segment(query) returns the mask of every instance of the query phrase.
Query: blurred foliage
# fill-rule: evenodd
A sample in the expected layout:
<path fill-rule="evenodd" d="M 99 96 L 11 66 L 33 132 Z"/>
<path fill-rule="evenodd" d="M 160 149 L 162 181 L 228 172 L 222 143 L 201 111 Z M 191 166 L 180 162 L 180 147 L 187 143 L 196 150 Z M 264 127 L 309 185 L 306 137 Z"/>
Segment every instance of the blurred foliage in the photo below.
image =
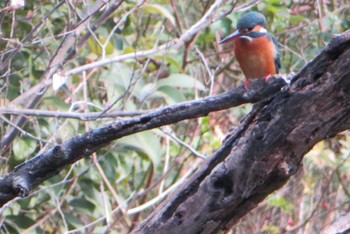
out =
<path fill-rule="evenodd" d="M 137 214 L 127 215 L 124 210 L 137 207 L 158 196 L 200 162 L 191 150 L 178 143 L 184 142 L 203 155 L 210 156 L 221 145 L 221 141 L 229 129 L 238 125 L 240 121 L 251 109 L 250 104 L 197 119 L 185 121 L 165 128 L 132 135 L 121 139 L 106 147 L 90 158 L 79 161 L 57 176 L 48 180 L 28 197 L 11 202 L 2 210 L 0 230 L 4 233 L 21 233 L 25 231 L 36 233 L 61 233 L 74 230 L 90 233 L 126 233 L 146 217 L 153 209 L 153 204 Z M 242 13 L 232 13 L 204 30 L 182 49 L 165 51 L 148 57 L 139 57 L 103 66 L 69 77 L 58 91 L 48 90 L 37 109 L 64 112 L 69 111 L 83 113 L 96 112 L 111 107 L 111 111 L 142 111 L 208 96 L 211 79 L 203 60 L 215 74 L 214 94 L 221 93 L 242 84 L 243 80 L 241 71 L 233 58 L 230 45 L 218 46 L 218 41 L 233 30 Z M 305 158 L 304 172 L 300 172 L 285 188 L 272 195 L 232 230 L 236 233 L 281 233 L 302 224 L 296 229 L 306 233 L 318 233 L 348 210 L 350 155 L 350 133 L 345 132 L 332 139 L 316 145 Z M 24 9 L 0 12 L 0 47 L 2 60 L 15 51 L 19 51 L 0 77 L 1 103 L 9 103 L 12 107 L 23 108 L 26 102 L 11 104 L 39 81 L 68 30 L 83 17 L 94 1 L 67 1 L 51 13 L 58 1 L 51 0 L 41 1 L 27 1 Z M 213 1 L 183 1 L 151 0 L 138 7 L 138 1 L 124 1 L 103 25 L 99 27 L 79 51 L 77 56 L 63 67 L 65 71 L 111 56 L 117 56 L 155 48 L 177 38 L 201 18 Z M 278 38 L 282 55 L 282 73 L 296 72 L 319 53 L 335 33 L 340 33 L 350 28 L 350 5 L 347 0 L 329 1 L 266 0 L 251 8 L 266 15 L 270 31 Z M 9 150 L 1 155 L 6 162 L 1 165 L 2 175 L 50 146 L 67 140 L 76 135 L 110 122 L 112 120 L 100 120 L 89 122 L 60 118 L 39 117 L 28 117 L 28 123 L 23 129 L 26 133 L 15 139 Z M 40 22 L 44 22 L 32 40 L 20 43 Z M 91 22 L 97 20 L 109 7 L 104 7 L 92 17 Z M 3 137 L 10 126 L 2 120 L 0 128 Z M 10 1 L 1 1 L 0 8 L 4 9 L 9 6 Z M 227 10 L 232 4 L 228 2 L 221 6 Z M 8 120 L 12 116 L 2 116 Z M 245 3 L 239 0 L 238 5 Z"/>

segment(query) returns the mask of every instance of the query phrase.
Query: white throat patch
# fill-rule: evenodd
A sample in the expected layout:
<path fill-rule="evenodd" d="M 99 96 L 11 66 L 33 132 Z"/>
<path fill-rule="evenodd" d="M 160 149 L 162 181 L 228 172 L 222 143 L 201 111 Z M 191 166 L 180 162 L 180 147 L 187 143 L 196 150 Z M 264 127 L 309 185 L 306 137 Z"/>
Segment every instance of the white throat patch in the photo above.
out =
<path fill-rule="evenodd" d="M 260 29 L 260 33 L 266 33 L 267 31 L 268 30 L 262 27 Z"/>
<path fill-rule="evenodd" d="M 251 42 L 253 41 L 253 38 L 245 35 L 244 36 L 240 36 L 240 38 L 248 41 Z"/>

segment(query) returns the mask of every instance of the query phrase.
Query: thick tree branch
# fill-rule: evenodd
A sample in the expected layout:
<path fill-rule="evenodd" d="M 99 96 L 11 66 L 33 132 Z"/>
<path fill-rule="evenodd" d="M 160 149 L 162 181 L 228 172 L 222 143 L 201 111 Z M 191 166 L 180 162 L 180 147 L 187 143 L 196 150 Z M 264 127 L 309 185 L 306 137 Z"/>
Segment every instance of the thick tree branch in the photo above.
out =
<path fill-rule="evenodd" d="M 77 136 L 66 142 L 38 155 L 32 159 L 19 166 L 12 172 L 0 180 L 0 206 L 18 196 L 26 196 L 33 189 L 45 180 L 57 174 L 66 166 L 73 163 L 82 158 L 88 156 L 102 147 L 114 140 L 132 134 L 143 131 L 178 122 L 182 120 L 204 116 L 211 112 L 225 109 L 246 103 L 255 102 L 262 100 L 273 95 L 281 89 L 285 84 L 284 79 L 273 79 L 272 83 L 265 84 L 263 80 L 259 80 L 252 82 L 252 88 L 257 88 L 246 92 L 242 86 L 223 94 L 185 103 L 175 105 L 159 109 L 143 115 L 132 118 L 120 120 L 101 128 L 95 129 L 84 134 Z"/>
<path fill-rule="evenodd" d="M 133 233 L 216 233 L 228 229 L 247 213 L 254 208 L 269 194 L 283 186 L 292 175 L 301 167 L 303 156 L 319 141 L 333 136 L 339 132 L 350 128 L 350 31 L 342 35 L 335 37 L 325 49 L 297 75 L 289 90 L 282 91 L 269 100 L 256 104 L 249 116 L 213 157 L 206 161 L 198 172 L 176 192 L 160 205 Z"/>

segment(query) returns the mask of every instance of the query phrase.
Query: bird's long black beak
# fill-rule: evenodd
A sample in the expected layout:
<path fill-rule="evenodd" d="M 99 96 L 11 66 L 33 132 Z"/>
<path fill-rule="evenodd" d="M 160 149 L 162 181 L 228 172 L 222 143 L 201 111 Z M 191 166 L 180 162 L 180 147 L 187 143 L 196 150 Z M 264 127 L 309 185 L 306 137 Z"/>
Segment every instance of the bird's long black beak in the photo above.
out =
<path fill-rule="evenodd" d="M 231 34 L 223 39 L 223 40 L 218 43 L 221 44 L 222 44 L 228 41 L 233 40 L 233 39 L 238 37 L 242 35 L 240 34 L 239 30 L 234 31 L 232 34 Z"/>

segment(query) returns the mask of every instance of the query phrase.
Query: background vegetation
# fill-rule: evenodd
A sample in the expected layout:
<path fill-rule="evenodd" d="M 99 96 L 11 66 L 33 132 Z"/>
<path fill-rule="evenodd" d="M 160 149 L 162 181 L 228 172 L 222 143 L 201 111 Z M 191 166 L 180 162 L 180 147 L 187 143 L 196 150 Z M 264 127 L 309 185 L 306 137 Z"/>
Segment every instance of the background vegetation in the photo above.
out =
<path fill-rule="evenodd" d="M 83 44 L 74 46 L 68 51 L 77 50 L 77 55 L 62 66 L 63 70 L 53 76 L 54 87 L 47 90 L 36 110 L 57 112 L 59 117 L 49 118 L 40 112 L 35 116 L 28 117 L 27 123 L 21 130 L 21 135 L 1 151 L 1 176 L 5 175 L 18 165 L 39 153 L 76 135 L 111 122 L 112 118 L 97 118 L 93 122 L 59 116 L 65 114 L 79 113 L 86 114 L 105 111 L 124 114 L 116 118 L 132 116 L 159 107 L 224 92 L 243 83 L 243 76 L 232 54 L 232 44 L 218 45 L 218 41 L 233 30 L 242 13 L 233 12 L 192 37 L 190 41 L 178 50 L 166 49 L 147 56 L 138 56 L 138 52 L 154 50 L 181 36 L 204 15 L 214 1 L 197 1 L 153 0 L 149 1 L 124 1 L 95 32 L 89 27 L 78 36 L 82 38 L 90 31 L 93 35 Z M 251 109 L 250 104 L 240 107 L 123 138 L 106 147 L 90 158 L 79 161 L 54 178 L 48 180 L 27 198 L 15 200 L 1 209 L 0 229 L 2 233 L 57 232 L 126 233 L 146 217 L 173 185 L 188 177 L 200 164 L 203 156 L 208 157 L 218 148 L 229 129 L 234 128 Z M 331 140 L 319 143 L 309 153 L 304 162 L 304 171 L 300 171 L 289 184 L 269 198 L 232 230 L 233 233 L 279 233 L 288 230 L 298 233 L 318 233 L 326 228 L 341 216 L 349 212 L 350 132 L 344 132 Z M 77 28 L 71 27 L 89 15 L 89 10 L 94 3 L 89 1 L 66 1 L 55 9 L 59 2 L 54 0 L 38 1 L 26 1 L 24 8 L 12 8 L 9 0 L 0 3 L 0 12 L 1 106 L 20 111 L 25 108 L 26 99 L 21 99 L 28 90 L 43 81 L 42 77 L 65 35 L 75 32 Z M 350 28 L 350 4 L 347 0 L 321 1 L 283 1 L 267 0 L 251 6 L 247 9 L 260 11 L 267 17 L 269 29 L 278 39 L 282 56 L 282 73 L 296 72 L 319 53 L 335 33 L 340 33 Z M 134 55 L 119 61 L 79 72 L 75 70 L 86 64 L 127 54 Z M 13 116 L 2 113 L 0 129 L 2 138 L 12 125 Z M 91 25 L 110 8 L 111 2 L 95 13 L 87 23 Z M 226 1 L 220 7 L 224 12 L 232 8 L 232 1 Z M 39 30 L 28 40 L 24 40 L 40 22 Z M 237 6 L 241 6 L 246 2 L 238 1 Z"/>

